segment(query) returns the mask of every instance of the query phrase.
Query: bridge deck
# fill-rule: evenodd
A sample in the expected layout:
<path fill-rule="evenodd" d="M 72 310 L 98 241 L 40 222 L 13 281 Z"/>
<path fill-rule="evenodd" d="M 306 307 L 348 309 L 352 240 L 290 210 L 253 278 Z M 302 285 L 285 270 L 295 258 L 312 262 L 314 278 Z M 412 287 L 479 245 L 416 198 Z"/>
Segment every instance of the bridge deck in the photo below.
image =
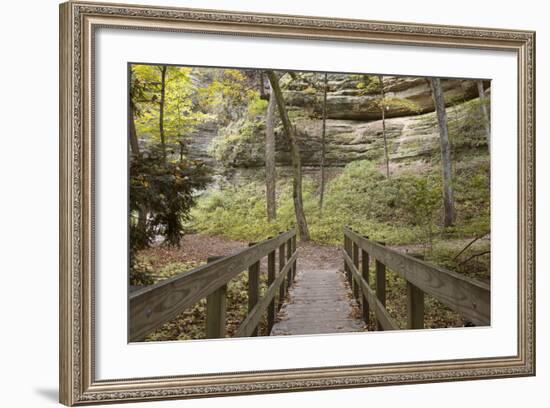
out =
<path fill-rule="evenodd" d="M 305 267 L 300 268 L 300 261 L 298 261 L 298 271 L 295 282 L 289 293 L 289 300 L 282 307 L 278 314 L 278 321 L 272 328 L 271 335 L 288 335 L 356 332 L 366 330 L 363 321 L 353 316 L 355 301 L 350 301 L 351 293 L 345 282 L 345 276 L 336 267 L 324 269 L 317 269 Z"/>

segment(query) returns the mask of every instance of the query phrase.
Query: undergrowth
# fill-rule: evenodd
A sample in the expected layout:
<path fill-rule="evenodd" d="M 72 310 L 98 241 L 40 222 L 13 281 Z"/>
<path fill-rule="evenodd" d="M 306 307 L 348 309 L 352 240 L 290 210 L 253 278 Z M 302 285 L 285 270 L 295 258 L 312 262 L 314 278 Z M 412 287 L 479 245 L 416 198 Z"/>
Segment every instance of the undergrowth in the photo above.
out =
<path fill-rule="evenodd" d="M 159 341 L 190 340 L 205 339 L 206 335 L 206 299 L 202 299 L 192 307 L 179 314 L 177 317 L 162 325 L 147 336 L 145 341 Z M 226 296 L 226 337 L 233 337 L 243 320 L 245 319 L 248 312 L 248 272 L 243 272 L 235 278 L 228 282 Z M 260 299 L 267 289 L 267 278 L 266 274 L 260 274 L 259 291 Z M 268 335 L 267 330 L 267 322 L 265 314 L 258 327 L 258 335 Z"/>
<path fill-rule="evenodd" d="M 455 169 L 454 189 L 457 218 L 455 226 L 444 229 L 440 227 L 442 215 L 441 194 L 441 175 L 437 172 L 428 172 L 424 174 L 402 173 L 388 180 L 378 169 L 375 162 L 363 160 L 350 163 L 343 169 L 342 173 L 327 184 L 323 208 L 319 208 L 318 184 L 310 177 L 304 177 L 303 188 L 304 208 L 312 240 L 325 244 L 340 245 L 342 241 L 342 227 L 348 225 L 372 239 L 384 241 L 389 245 L 426 244 L 431 247 L 436 240 L 474 236 L 489 232 L 489 160 L 479 160 L 472 166 Z M 257 241 L 291 228 L 295 223 L 291 181 L 287 179 L 277 182 L 277 220 L 267 222 L 265 203 L 265 187 L 263 182 L 253 180 L 237 185 L 226 185 L 208 190 L 199 198 L 191 213 L 189 228 L 200 232 L 242 240 Z"/>
<path fill-rule="evenodd" d="M 454 185 L 457 220 L 453 227 L 442 229 L 441 224 L 442 212 L 441 201 L 441 175 L 436 171 L 427 171 L 423 173 L 402 172 L 388 180 L 379 170 L 378 163 L 365 160 L 351 163 L 327 184 L 323 208 L 319 208 L 319 185 L 312 177 L 305 177 L 303 181 L 304 208 L 312 240 L 321 243 L 340 246 L 343 238 L 343 226 L 348 225 L 362 234 L 391 246 L 398 246 L 413 254 L 422 254 L 427 261 L 489 283 L 490 258 L 489 221 L 490 217 L 489 192 L 489 157 L 477 156 L 466 166 L 457 165 L 454 170 Z M 259 241 L 275 235 L 294 226 L 295 220 L 291 180 L 280 178 L 277 185 L 277 219 L 271 222 L 266 221 L 265 186 L 262 180 L 251 180 L 238 184 L 221 184 L 202 193 L 193 209 L 186 229 L 205 234 L 225 236 L 235 240 Z M 204 299 L 150 334 L 145 341 L 205 339 L 206 303 Z M 247 314 L 247 297 L 248 275 L 244 272 L 228 283 L 227 302 L 226 337 L 232 337 Z M 387 309 L 402 329 L 406 327 L 406 281 L 388 270 L 387 279 Z M 425 328 L 462 326 L 465 322 L 460 316 L 430 296 L 425 297 Z M 137 262 L 150 284 L 196 267 L 198 263 L 174 262 L 152 271 L 147 259 L 139 258 Z M 266 274 L 261 273 L 260 297 L 267 287 Z M 260 326 L 260 335 L 267 335 L 265 317 Z M 460 253 L 465 244 L 475 239 L 474 243 L 464 252 Z M 370 277 L 375 288 L 374 275 Z"/>

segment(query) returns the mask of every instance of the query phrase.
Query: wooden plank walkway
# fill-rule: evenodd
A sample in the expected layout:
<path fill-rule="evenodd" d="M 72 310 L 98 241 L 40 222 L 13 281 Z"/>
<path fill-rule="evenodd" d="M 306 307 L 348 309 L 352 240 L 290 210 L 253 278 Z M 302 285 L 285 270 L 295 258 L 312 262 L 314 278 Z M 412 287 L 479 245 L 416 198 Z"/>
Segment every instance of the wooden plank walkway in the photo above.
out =
<path fill-rule="evenodd" d="M 311 265 L 300 261 L 300 256 L 298 262 L 298 271 L 295 282 L 289 293 L 289 299 L 284 303 L 277 316 L 278 321 L 272 328 L 271 335 L 289 335 L 357 332 L 365 330 L 365 325 L 361 319 L 353 317 L 354 307 L 357 307 L 351 299 L 351 294 L 343 273 L 336 264 L 331 263 L 319 266 Z"/>

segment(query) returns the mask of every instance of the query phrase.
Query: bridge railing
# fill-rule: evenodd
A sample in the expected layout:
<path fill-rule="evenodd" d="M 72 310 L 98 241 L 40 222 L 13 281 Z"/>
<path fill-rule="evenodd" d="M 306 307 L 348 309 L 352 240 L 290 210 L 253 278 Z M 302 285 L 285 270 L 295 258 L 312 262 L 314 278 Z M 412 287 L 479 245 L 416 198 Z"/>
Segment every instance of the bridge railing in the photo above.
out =
<path fill-rule="evenodd" d="M 250 247 L 235 254 L 217 259 L 211 258 L 207 264 L 131 293 L 129 297 L 129 341 L 141 341 L 153 330 L 176 316 L 202 299 L 206 297 L 206 338 L 220 338 L 225 336 L 226 292 L 228 282 L 242 272 L 248 269 L 248 313 L 236 333 L 237 337 L 256 335 L 258 326 L 266 309 L 267 313 L 268 331 L 273 326 L 276 312 L 275 297 L 279 292 L 279 307 L 294 279 L 296 271 L 296 230 L 292 229 L 277 236 L 258 243 L 250 244 Z M 263 297 L 259 299 L 260 261 L 267 256 L 268 287 Z M 274 270 L 277 250 L 279 259 L 278 273 Z"/>
<path fill-rule="evenodd" d="M 379 330 L 394 330 L 399 328 L 386 309 L 386 267 L 407 281 L 407 329 L 420 329 L 424 327 L 424 293 L 429 294 L 476 325 L 490 325 L 490 286 L 486 284 L 445 269 L 430 264 L 421 260 L 386 247 L 383 243 L 375 242 L 345 226 L 344 231 L 344 269 L 355 298 L 361 302 L 363 319 L 368 324 L 370 308 L 374 312 Z M 376 290 L 371 289 L 369 279 L 369 269 L 371 258 L 375 264 Z"/>

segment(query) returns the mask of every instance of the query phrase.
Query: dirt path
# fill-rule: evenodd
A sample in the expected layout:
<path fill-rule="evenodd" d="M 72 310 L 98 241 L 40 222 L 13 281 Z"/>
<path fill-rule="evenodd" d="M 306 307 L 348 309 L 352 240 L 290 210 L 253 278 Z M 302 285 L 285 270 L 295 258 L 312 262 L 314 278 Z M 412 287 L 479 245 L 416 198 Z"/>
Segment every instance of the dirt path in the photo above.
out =
<path fill-rule="evenodd" d="M 271 330 L 271 335 L 287 335 L 355 332 L 366 330 L 363 322 L 357 318 L 357 304 L 351 300 L 351 294 L 342 272 L 342 257 L 339 248 L 311 243 L 299 244 L 298 269 L 295 282 L 289 293 L 289 299 L 283 306 L 278 314 L 278 321 Z"/>

